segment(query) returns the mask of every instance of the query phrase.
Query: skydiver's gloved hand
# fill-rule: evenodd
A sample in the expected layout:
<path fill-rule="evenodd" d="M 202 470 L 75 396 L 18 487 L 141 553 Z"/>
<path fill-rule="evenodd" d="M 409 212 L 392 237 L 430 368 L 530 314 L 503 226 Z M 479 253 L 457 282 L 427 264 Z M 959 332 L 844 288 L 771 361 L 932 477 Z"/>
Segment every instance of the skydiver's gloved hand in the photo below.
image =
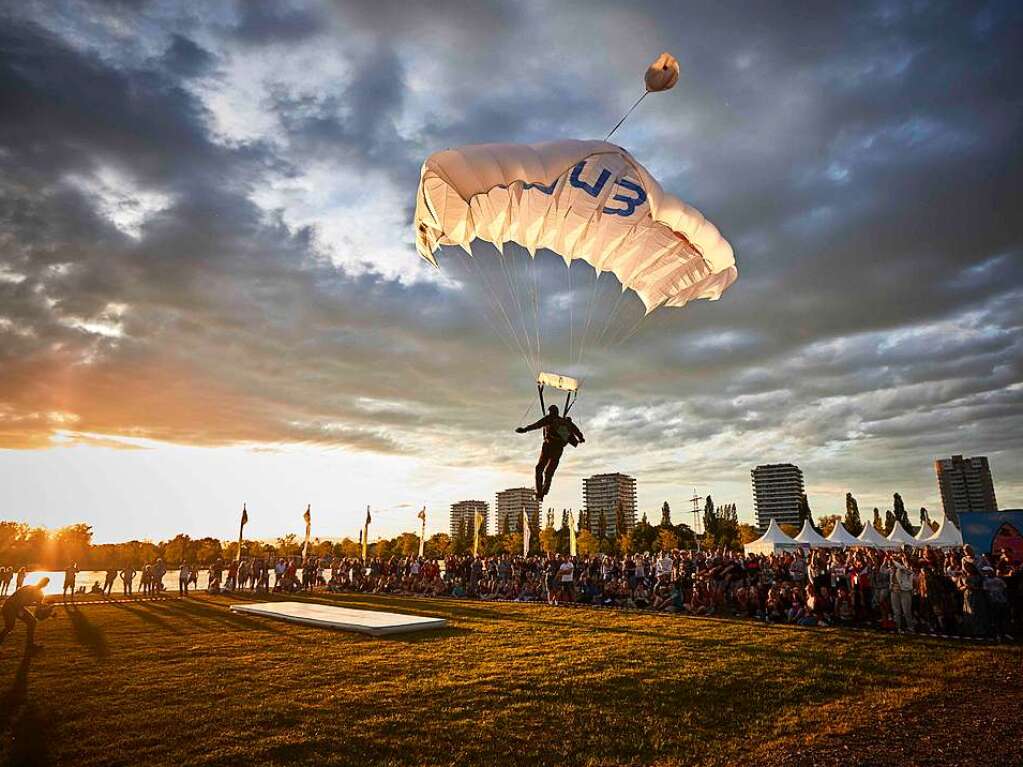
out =
<path fill-rule="evenodd" d="M 516 433 L 517 433 L 521 434 L 526 433 L 526 429 L 522 427 L 518 427 L 515 429 Z"/>

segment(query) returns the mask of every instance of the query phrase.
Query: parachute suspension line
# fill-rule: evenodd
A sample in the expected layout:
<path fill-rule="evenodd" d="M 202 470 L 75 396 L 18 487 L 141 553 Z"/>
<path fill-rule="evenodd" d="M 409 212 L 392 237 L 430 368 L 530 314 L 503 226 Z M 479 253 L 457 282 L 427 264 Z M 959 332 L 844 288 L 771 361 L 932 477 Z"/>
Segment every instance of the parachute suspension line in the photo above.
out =
<path fill-rule="evenodd" d="M 581 368 L 587 348 L 587 341 L 593 314 L 594 305 L 596 304 L 597 294 L 601 276 L 603 271 L 596 271 L 589 303 L 587 310 L 587 316 L 583 334 L 583 338 L 579 348 L 578 358 L 575 362 L 576 366 Z"/>
<path fill-rule="evenodd" d="M 536 322 L 536 334 L 538 350 L 542 350 L 542 321 L 543 317 L 542 306 L 543 308 L 541 291 L 542 287 L 542 278 L 538 275 L 539 267 L 536 261 L 535 255 L 530 256 L 534 290 L 534 311 Z"/>
<path fill-rule="evenodd" d="M 487 278 L 484 271 L 477 261 L 475 255 L 467 254 L 468 261 L 472 261 L 476 268 L 481 280 L 489 292 L 495 304 L 503 317 L 511 335 L 528 369 L 532 370 L 532 365 L 529 353 L 523 347 L 518 337 L 517 332 L 507 313 L 501 300 Z"/>
<path fill-rule="evenodd" d="M 570 346 L 568 358 L 570 362 L 574 357 L 574 297 L 572 289 L 572 259 L 568 263 L 568 294 L 570 325 Z"/>
<path fill-rule="evenodd" d="M 494 334 L 499 338 L 504 346 L 512 353 L 517 353 L 517 350 L 509 342 L 505 334 L 501 331 L 495 322 L 496 312 L 494 312 L 494 318 L 491 317 L 491 311 L 484 310 L 483 315 Z M 464 267 L 466 277 L 471 277 L 471 273 L 467 265 Z M 462 255 L 468 258 L 472 258 L 463 252 Z M 459 263 L 456 258 L 456 263 Z"/>
<path fill-rule="evenodd" d="M 623 116 L 607 135 L 603 141 L 608 141 L 610 138 L 631 114 L 638 106 L 641 102 L 650 92 L 649 90 L 645 90 L 641 96 Z"/>
<path fill-rule="evenodd" d="M 625 287 L 621 287 L 621 290 L 611 310 L 606 319 L 601 332 L 596 341 L 599 345 L 602 343 L 607 333 L 611 328 L 614 320 L 623 303 L 626 291 Z"/>
<path fill-rule="evenodd" d="M 632 338 L 640 329 L 643 322 L 649 315 L 648 313 L 644 313 L 634 324 L 629 331 L 612 342 L 609 347 L 613 348 L 623 344 Z"/>
<path fill-rule="evenodd" d="M 540 327 L 541 329 L 539 299 L 536 272 L 537 268 L 535 262 L 535 257 L 527 251 L 524 266 L 524 278 L 529 289 L 533 307 L 534 330 L 536 339 L 538 364 L 538 368 L 542 371 L 542 355 Z"/>
<path fill-rule="evenodd" d="M 518 311 L 518 316 L 522 329 L 524 339 L 529 352 L 530 364 L 534 369 L 534 373 L 538 374 L 540 371 L 537 356 L 533 351 L 529 333 L 526 323 L 526 318 L 519 293 L 518 285 L 513 283 L 510 270 L 505 262 L 505 256 L 502 249 L 498 249 L 500 264 L 507 282 L 509 291 Z"/>

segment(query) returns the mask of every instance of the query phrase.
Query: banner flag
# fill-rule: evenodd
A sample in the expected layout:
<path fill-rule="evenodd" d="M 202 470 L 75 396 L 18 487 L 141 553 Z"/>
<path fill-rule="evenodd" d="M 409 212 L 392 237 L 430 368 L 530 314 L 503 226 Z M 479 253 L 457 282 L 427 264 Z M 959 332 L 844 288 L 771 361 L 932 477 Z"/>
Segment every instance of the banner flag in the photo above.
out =
<path fill-rule="evenodd" d="M 304 560 L 307 558 L 311 531 L 311 505 L 307 505 L 307 508 L 304 513 L 303 516 L 305 523 L 305 537 L 302 555 Z"/>
<path fill-rule="evenodd" d="M 484 519 L 484 516 L 480 511 L 475 512 L 474 525 L 474 532 L 473 555 L 474 557 L 478 555 L 479 539 L 480 528 Z"/>
<path fill-rule="evenodd" d="M 362 558 L 365 563 L 368 557 L 368 549 L 369 527 L 371 520 L 370 506 L 367 505 L 367 509 L 363 532 L 362 535 Z"/>
<path fill-rule="evenodd" d="M 240 561 L 243 541 L 243 530 L 249 519 L 246 505 L 243 501 L 243 508 L 241 516 L 238 545 L 238 549 L 236 555 L 236 561 Z"/>
<path fill-rule="evenodd" d="M 531 535 L 531 529 L 527 511 L 523 508 L 522 515 L 522 525 L 523 547 L 523 556 L 528 557 Z"/>
<path fill-rule="evenodd" d="M 426 518 L 426 508 L 425 506 L 419 511 L 418 517 L 421 522 L 421 528 L 419 544 L 419 558 L 423 558 L 424 554 Z"/>
<path fill-rule="evenodd" d="M 570 555 L 574 558 L 577 554 L 576 529 L 576 524 L 573 512 L 570 508 L 568 512 L 569 530 Z"/>

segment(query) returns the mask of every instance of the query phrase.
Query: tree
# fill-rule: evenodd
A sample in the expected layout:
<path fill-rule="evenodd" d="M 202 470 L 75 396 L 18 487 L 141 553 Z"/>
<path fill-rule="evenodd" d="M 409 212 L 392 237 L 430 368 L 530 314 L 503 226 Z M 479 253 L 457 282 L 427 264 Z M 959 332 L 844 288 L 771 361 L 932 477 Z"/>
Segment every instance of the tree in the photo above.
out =
<path fill-rule="evenodd" d="M 626 531 L 627 526 L 622 502 L 619 500 L 616 506 L 616 536 L 620 535 Z"/>
<path fill-rule="evenodd" d="M 428 558 L 437 559 L 446 557 L 451 552 L 452 539 L 448 534 L 442 533 L 437 533 L 426 540 L 424 547 L 424 555 Z"/>
<path fill-rule="evenodd" d="M 807 495 L 804 493 L 800 495 L 799 504 L 799 523 L 800 529 L 807 521 L 812 528 L 816 529 L 812 516 L 812 512 L 809 505 Z"/>
<path fill-rule="evenodd" d="M 277 548 L 281 555 L 285 557 L 297 555 L 300 551 L 300 547 L 298 543 L 297 537 L 293 532 L 278 538 L 276 542 Z"/>
<path fill-rule="evenodd" d="M 84 561 L 87 556 L 91 544 L 92 530 L 90 525 L 79 523 L 60 528 L 53 537 L 53 557 L 50 563 L 62 569 L 69 564 L 80 561 Z"/>
<path fill-rule="evenodd" d="M 650 525 L 644 517 L 629 534 L 629 546 L 632 552 L 648 552 L 654 549 L 655 542 L 657 535 L 657 529 Z"/>
<path fill-rule="evenodd" d="M 663 502 L 661 510 L 661 519 L 660 526 L 665 528 L 672 527 L 670 506 L 667 500 Z"/>
<path fill-rule="evenodd" d="M 872 523 L 876 531 L 883 533 L 884 525 L 881 518 L 879 509 L 875 506 L 873 509 L 873 518 Z"/>
<path fill-rule="evenodd" d="M 886 537 L 891 533 L 894 528 L 896 521 L 896 516 L 892 510 L 886 510 L 885 515 L 885 519 L 883 533 Z"/>
<path fill-rule="evenodd" d="M 599 543 L 596 537 L 587 530 L 582 530 L 577 535 L 576 539 L 577 553 L 580 555 L 591 555 L 597 553 L 599 547 Z"/>
<path fill-rule="evenodd" d="M 826 515 L 821 517 L 819 523 L 819 530 L 820 534 L 826 537 L 828 535 L 834 530 L 836 525 L 842 520 L 842 516 L 838 514 L 833 514 L 831 515 Z"/>
<path fill-rule="evenodd" d="M 671 551 L 679 548 L 679 542 L 677 537 L 673 530 L 669 528 L 660 528 L 658 534 L 658 546 L 661 551 Z"/>
<path fill-rule="evenodd" d="M 735 504 L 726 504 L 717 508 L 716 513 L 717 519 L 715 541 L 717 546 L 734 549 L 738 547 L 739 540 L 737 510 Z"/>
<path fill-rule="evenodd" d="M 598 513 L 597 528 L 597 538 L 600 540 L 605 540 L 607 536 L 606 535 L 606 522 L 604 513 Z"/>
<path fill-rule="evenodd" d="M 686 523 L 679 523 L 673 527 L 679 540 L 681 547 L 688 548 L 696 548 L 696 534 Z"/>
<path fill-rule="evenodd" d="M 854 536 L 858 536 L 862 531 L 864 526 L 860 517 L 857 501 L 849 491 L 846 495 L 846 512 L 843 523 L 848 532 Z"/>
<path fill-rule="evenodd" d="M 502 521 L 501 532 L 502 535 L 510 535 L 511 531 L 510 519 L 512 518 L 507 513 Z"/>
<path fill-rule="evenodd" d="M 902 498 L 900 494 L 896 492 L 893 496 L 893 513 L 896 520 L 908 531 L 912 526 Z"/>
<path fill-rule="evenodd" d="M 795 524 L 787 523 L 783 523 L 778 525 L 781 530 L 791 537 L 795 537 L 800 531 Z"/>
<path fill-rule="evenodd" d="M 759 538 L 761 534 L 754 526 L 747 523 L 741 523 L 739 526 L 739 537 L 740 543 L 744 545 L 753 542 Z"/>
<path fill-rule="evenodd" d="M 539 541 L 540 547 L 543 552 L 548 554 L 553 553 L 557 550 L 557 537 L 553 526 L 547 526 L 539 533 Z"/>
<path fill-rule="evenodd" d="M 194 547 L 191 538 L 187 535 L 179 534 L 165 544 L 163 548 L 163 557 L 166 562 L 173 564 L 177 564 L 183 561 L 194 562 Z"/>
<path fill-rule="evenodd" d="M 716 540 L 717 530 L 717 516 L 716 511 L 712 497 L 709 494 L 706 498 L 703 519 L 705 534 L 712 540 Z"/>

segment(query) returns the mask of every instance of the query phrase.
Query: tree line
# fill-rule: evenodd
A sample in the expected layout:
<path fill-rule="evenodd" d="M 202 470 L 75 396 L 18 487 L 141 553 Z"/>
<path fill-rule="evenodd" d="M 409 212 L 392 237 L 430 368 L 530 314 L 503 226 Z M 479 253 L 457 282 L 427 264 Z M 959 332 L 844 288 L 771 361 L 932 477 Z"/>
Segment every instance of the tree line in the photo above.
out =
<path fill-rule="evenodd" d="M 98 544 L 92 542 L 92 527 L 84 522 L 53 530 L 12 521 L 0 521 L 0 565 L 57 571 L 75 563 L 82 570 L 119 569 L 129 565 L 137 569 L 159 558 L 172 567 L 184 561 L 204 566 L 218 559 L 231 560 L 238 555 L 238 542 L 208 537 L 194 538 L 181 533 L 165 541 L 131 540 L 126 542 Z M 662 504 L 660 524 L 652 525 L 645 515 L 629 530 L 619 509 L 613 534 L 602 516 L 591 526 L 586 518 L 575 538 L 579 555 L 623 554 L 697 547 L 725 547 L 735 549 L 758 536 L 753 526 L 738 523 L 735 504 L 716 507 L 709 496 L 703 514 L 704 531 L 699 535 L 684 523 L 672 523 L 669 502 Z M 569 553 L 570 535 L 566 513 L 556 528 L 550 515 L 544 528 L 531 530 L 530 553 Z M 424 541 L 424 555 L 430 559 L 472 553 L 473 533 L 464 526 L 453 535 L 438 532 Z M 276 558 L 302 555 L 303 541 L 293 533 L 270 541 L 242 540 L 242 556 Z M 419 553 L 419 536 L 407 531 L 392 538 L 375 540 L 368 545 L 369 556 L 411 556 Z M 479 536 L 479 552 L 484 555 L 519 554 L 523 549 L 523 533 L 510 531 L 507 524 L 499 534 Z M 361 557 L 361 542 L 347 537 L 337 540 L 313 538 L 308 553 L 311 557 Z"/>

